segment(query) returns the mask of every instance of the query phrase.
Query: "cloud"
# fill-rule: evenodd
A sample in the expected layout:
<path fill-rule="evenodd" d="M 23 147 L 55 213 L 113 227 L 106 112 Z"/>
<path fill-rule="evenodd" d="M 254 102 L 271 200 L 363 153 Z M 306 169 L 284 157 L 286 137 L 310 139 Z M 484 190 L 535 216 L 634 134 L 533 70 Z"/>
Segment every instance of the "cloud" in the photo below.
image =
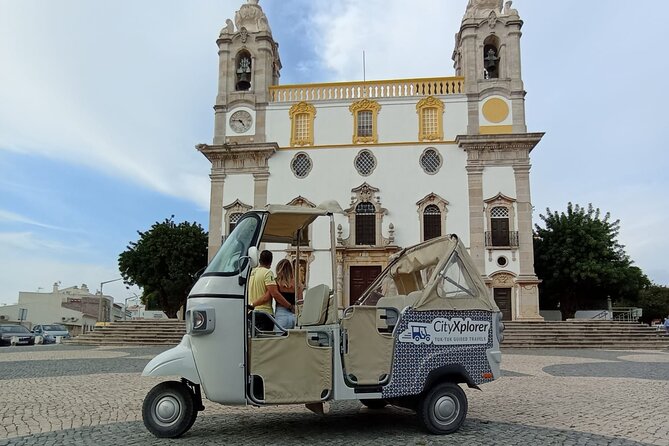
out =
<path fill-rule="evenodd" d="M 453 73 L 451 57 L 454 43 L 454 35 L 458 28 L 464 12 L 465 3 L 439 0 L 422 0 L 419 4 L 402 0 L 368 0 L 363 2 L 354 0 L 344 0 L 336 2 L 313 1 L 311 13 L 313 22 L 311 36 L 322 64 L 331 70 L 335 80 L 354 80 L 363 78 L 362 51 L 365 50 L 367 79 L 406 78 L 432 76 L 447 76 Z"/>
<path fill-rule="evenodd" d="M 5 222 L 20 223 L 29 225 L 36 226 L 47 229 L 52 229 L 56 230 L 67 231 L 68 229 L 39 222 L 32 219 L 28 217 L 18 214 L 6 210 L 0 209 L 0 222 Z"/>
<path fill-rule="evenodd" d="M 235 2 L 230 1 L 223 7 L 213 8 L 211 2 L 183 5 L 173 3 L 170 8 L 157 1 L 142 3 L 123 1 L 92 6 L 86 2 L 43 3 L 38 9 L 35 2 L 3 2 L 3 13 L 0 19 L 0 60 L 4 61 L 0 75 L 0 149 L 58 159 L 82 165 L 172 196 L 186 199 L 203 207 L 208 206 L 208 161 L 194 149 L 195 144 L 211 140 L 213 117 L 211 106 L 215 97 L 217 73 L 215 34 L 228 13 L 221 11 L 221 17 L 211 16 L 212 9 L 234 9 Z M 115 26 L 100 28 L 91 24 L 115 22 Z M 45 41 L 49 42 L 49 51 L 42 50 Z"/>

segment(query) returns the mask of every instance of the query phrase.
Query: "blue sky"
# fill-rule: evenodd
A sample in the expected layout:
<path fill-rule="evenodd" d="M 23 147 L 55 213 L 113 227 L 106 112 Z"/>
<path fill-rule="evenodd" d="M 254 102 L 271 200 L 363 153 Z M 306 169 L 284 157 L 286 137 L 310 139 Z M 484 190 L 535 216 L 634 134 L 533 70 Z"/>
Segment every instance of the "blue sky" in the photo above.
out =
<path fill-rule="evenodd" d="M 232 18 L 242 1 L 212 0 L 117 0 L 110 2 L 83 0 L 0 0 L 0 304 L 16 302 L 19 291 L 49 289 L 56 280 L 64 286 L 86 284 L 98 290 L 100 282 L 118 278 L 117 257 L 137 232 L 173 214 L 177 220 L 197 221 L 207 228 L 209 163 L 193 147 L 212 140 L 217 74 L 216 36 L 227 18 Z M 621 221 L 620 239 L 635 262 L 656 282 L 669 285 L 668 240 L 664 234 L 669 218 L 667 203 L 669 160 L 665 147 L 668 59 L 663 46 L 667 2 L 647 0 L 637 6 L 621 1 L 582 1 L 543 2 L 520 0 L 513 2 L 525 22 L 522 45 L 529 131 L 546 131 L 546 136 L 533 153 L 531 180 L 536 222 L 545 209 L 564 210 L 568 201 L 585 205 L 591 202 Z M 283 57 L 282 84 L 361 79 L 361 51 L 366 50 L 367 79 L 452 75 L 453 40 L 468 0 L 422 0 L 419 5 L 407 0 L 261 0 Z M 117 282 L 104 286 L 119 302 L 134 293 Z"/>

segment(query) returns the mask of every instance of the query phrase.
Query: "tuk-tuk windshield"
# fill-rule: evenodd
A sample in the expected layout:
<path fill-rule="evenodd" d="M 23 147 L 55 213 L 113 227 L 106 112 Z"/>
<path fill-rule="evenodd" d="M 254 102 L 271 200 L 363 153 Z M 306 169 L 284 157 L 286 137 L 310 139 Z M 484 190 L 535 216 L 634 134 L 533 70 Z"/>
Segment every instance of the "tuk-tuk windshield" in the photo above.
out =
<path fill-rule="evenodd" d="M 261 223 L 260 218 L 256 215 L 252 214 L 246 216 L 241 219 L 232 232 L 227 238 L 205 271 L 203 276 L 210 275 L 230 275 L 237 274 L 240 270 L 240 258 L 247 255 L 248 250 L 257 239 L 257 234 Z M 245 266 L 248 259 L 244 259 L 241 263 L 241 269 Z"/>

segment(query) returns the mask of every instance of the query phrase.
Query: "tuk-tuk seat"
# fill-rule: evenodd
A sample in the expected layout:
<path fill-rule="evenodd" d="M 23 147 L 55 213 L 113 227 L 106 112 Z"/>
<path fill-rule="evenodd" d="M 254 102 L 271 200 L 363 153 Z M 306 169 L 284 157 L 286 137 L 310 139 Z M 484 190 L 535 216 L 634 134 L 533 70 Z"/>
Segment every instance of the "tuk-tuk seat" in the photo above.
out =
<path fill-rule="evenodd" d="M 330 290 L 328 286 L 321 284 L 307 290 L 304 297 L 304 302 L 300 313 L 298 317 L 297 325 L 301 327 L 308 326 L 324 325 L 327 317 L 327 312 L 330 295 Z"/>
<path fill-rule="evenodd" d="M 412 292 L 407 295 L 384 296 L 379 299 L 376 306 L 379 307 L 392 307 L 397 309 L 399 313 L 405 308 L 409 306 L 413 306 L 418 298 L 421 294 L 422 290 Z"/>

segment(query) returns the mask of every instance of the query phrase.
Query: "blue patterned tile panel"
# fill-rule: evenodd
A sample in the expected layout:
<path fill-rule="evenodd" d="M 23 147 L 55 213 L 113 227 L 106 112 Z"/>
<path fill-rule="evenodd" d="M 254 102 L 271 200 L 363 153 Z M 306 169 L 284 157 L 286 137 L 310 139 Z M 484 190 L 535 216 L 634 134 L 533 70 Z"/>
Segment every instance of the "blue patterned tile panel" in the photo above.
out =
<path fill-rule="evenodd" d="M 463 366 L 476 385 L 492 381 L 492 378 L 483 378 L 483 374 L 492 374 L 485 351 L 493 347 L 492 319 L 495 313 L 480 310 L 458 311 L 417 311 L 408 308 L 402 316 L 395 331 L 395 338 L 390 382 L 382 390 L 383 397 L 388 398 L 420 394 L 431 370 L 447 365 L 454 364 Z"/>

